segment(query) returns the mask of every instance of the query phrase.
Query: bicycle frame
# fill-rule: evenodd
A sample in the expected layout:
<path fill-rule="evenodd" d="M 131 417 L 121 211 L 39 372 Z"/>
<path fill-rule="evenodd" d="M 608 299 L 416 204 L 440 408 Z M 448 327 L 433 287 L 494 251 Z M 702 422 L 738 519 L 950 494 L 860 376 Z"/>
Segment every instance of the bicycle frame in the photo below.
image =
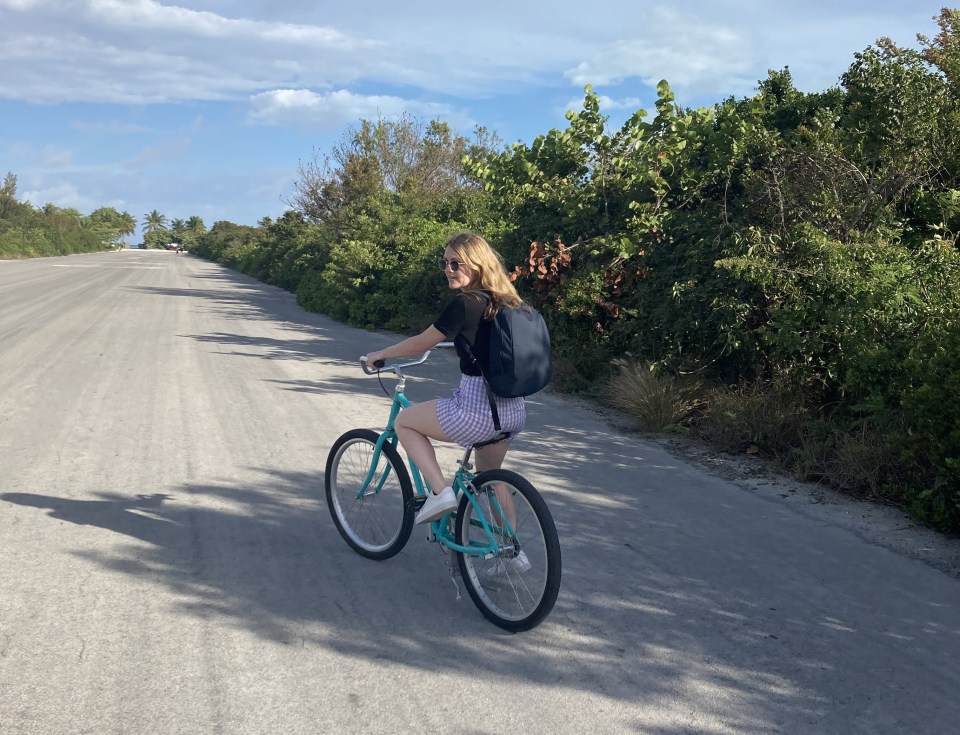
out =
<path fill-rule="evenodd" d="M 465 494 L 476 512 L 471 524 L 483 529 L 488 541 L 486 545 L 472 540 L 469 546 L 458 544 L 452 531 L 451 517 L 455 517 L 455 511 L 431 522 L 432 538 L 443 546 L 456 552 L 478 556 L 487 559 L 496 556 L 503 550 L 496 540 L 495 531 L 502 531 L 506 538 L 516 539 L 516 534 L 495 492 L 491 499 L 494 511 L 505 527 L 492 526 L 472 490 L 472 483 L 476 476 L 469 461 L 474 447 L 467 447 L 455 473 L 453 487 L 455 495 Z M 389 475 L 389 466 L 374 488 L 370 488 L 379 465 L 382 448 L 387 443 L 399 450 L 399 440 L 395 428 L 395 421 L 401 410 L 413 405 L 404 393 L 406 378 L 400 368 L 423 363 L 430 351 L 415 362 L 390 366 L 386 369 L 395 373 L 398 379 L 394 392 L 387 425 L 377 440 L 369 469 L 358 494 L 358 498 L 381 491 Z M 427 497 L 428 490 L 418 467 L 408 455 L 407 462 L 414 485 L 416 499 Z M 371 373 L 364 362 L 363 367 L 365 372 Z"/>

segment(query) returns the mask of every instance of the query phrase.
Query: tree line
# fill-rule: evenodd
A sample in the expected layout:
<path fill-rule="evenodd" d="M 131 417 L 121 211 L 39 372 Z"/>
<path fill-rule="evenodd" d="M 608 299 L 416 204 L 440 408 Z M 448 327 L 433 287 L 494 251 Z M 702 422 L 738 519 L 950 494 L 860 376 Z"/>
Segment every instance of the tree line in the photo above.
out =
<path fill-rule="evenodd" d="M 137 220 L 127 211 L 120 212 L 112 207 L 101 207 L 86 215 L 73 208 L 59 207 L 51 203 L 38 207 L 17 198 L 17 176 L 8 171 L 0 188 L 0 258 L 20 258 L 65 255 L 75 253 L 113 250 L 129 245 L 124 239 L 136 232 Z M 141 222 L 144 236 L 143 247 L 163 249 L 177 243 L 189 248 L 196 245 L 208 230 L 201 217 L 192 216 L 185 220 L 175 218 L 171 220 L 155 209 L 144 215 Z"/>
<path fill-rule="evenodd" d="M 123 238 L 135 231 L 136 221 L 127 211 L 119 212 L 111 207 L 101 207 L 86 215 L 73 208 L 62 208 L 50 203 L 37 207 L 17 199 L 17 176 L 8 171 L 0 188 L 0 258 L 15 258 L 62 255 L 73 253 L 102 251 L 119 247 Z"/>
<path fill-rule="evenodd" d="M 175 245 L 181 245 L 186 249 L 193 248 L 207 232 L 207 228 L 201 217 L 195 215 L 185 219 L 175 218 L 168 221 L 167 217 L 155 209 L 143 216 L 142 225 L 144 241 L 143 246 L 149 249 L 154 248 L 163 249 Z"/>

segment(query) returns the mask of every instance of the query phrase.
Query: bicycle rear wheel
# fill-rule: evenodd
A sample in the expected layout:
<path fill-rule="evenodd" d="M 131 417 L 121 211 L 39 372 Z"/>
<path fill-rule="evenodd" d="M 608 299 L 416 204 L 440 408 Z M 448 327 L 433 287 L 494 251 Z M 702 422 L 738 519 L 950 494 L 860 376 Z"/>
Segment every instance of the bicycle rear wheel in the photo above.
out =
<path fill-rule="evenodd" d="M 489 559 L 465 553 L 457 553 L 458 566 L 470 597 L 484 616 L 499 627 L 512 632 L 527 631 L 538 625 L 552 610 L 559 592 L 561 577 L 561 558 L 559 540 L 554 522 L 543 498 L 525 478 L 509 470 L 492 470 L 479 474 L 472 484 L 482 512 L 493 531 L 500 553 Z M 476 509 L 464 493 L 459 504 L 456 521 L 456 539 L 460 545 L 487 545 L 489 540 Z"/>
<path fill-rule="evenodd" d="M 327 502 L 334 522 L 341 536 L 357 553 L 375 560 L 384 560 L 397 554 L 409 539 L 414 522 L 413 495 L 410 477 L 397 450 L 391 445 L 384 444 L 377 466 L 367 490 L 361 495 L 360 490 L 373 462 L 374 450 L 380 434 L 370 429 L 355 429 L 344 434 L 335 442 L 328 456 L 325 473 L 325 486 Z"/>

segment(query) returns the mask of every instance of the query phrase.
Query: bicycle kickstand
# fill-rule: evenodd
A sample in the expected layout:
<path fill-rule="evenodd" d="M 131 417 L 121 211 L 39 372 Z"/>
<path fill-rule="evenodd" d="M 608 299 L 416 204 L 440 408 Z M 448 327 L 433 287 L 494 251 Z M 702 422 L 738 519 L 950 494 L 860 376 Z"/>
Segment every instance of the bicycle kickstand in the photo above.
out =
<path fill-rule="evenodd" d="M 461 592 L 459 583 L 457 579 L 459 575 L 459 570 L 451 553 L 447 558 L 447 563 L 450 573 L 450 578 L 456 589 L 456 600 L 461 601 Z"/>

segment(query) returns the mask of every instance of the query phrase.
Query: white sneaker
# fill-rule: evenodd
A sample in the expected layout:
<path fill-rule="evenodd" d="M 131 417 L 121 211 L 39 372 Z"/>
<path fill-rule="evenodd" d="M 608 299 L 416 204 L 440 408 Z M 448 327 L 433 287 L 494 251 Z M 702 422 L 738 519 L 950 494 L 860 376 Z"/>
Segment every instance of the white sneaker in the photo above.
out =
<path fill-rule="evenodd" d="M 520 551 L 515 557 L 509 558 L 502 557 L 498 558 L 494 564 L 484 572 L 485 576 L 489 579 L 493 579 L 500 578 L 511 573 L 524 573 L 530 570 L 531 565 L 524 551 Z"/>
<path fill-rule="evenodd" d="M 458 503 L 457 499 L 452 487 L 446 486 L 439 494 L 429 493 L 427 499 L 416 516 L 415 523 L 421 524 L 436 520 L 456 508 Z"/>

